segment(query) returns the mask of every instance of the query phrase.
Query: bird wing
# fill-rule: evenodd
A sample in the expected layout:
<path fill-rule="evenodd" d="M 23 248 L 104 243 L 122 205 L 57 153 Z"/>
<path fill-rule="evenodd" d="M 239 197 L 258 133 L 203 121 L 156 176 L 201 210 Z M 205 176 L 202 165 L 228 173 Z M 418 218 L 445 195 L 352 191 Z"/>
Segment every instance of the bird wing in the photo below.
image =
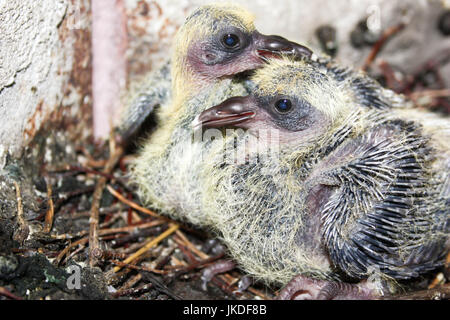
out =
<path fill-rule="evenodd" d="M 137 133 L 148 117 L 152 114 L 156 107 L 167 103 L 171 98 L 171 84 L 170 61 L 167 61 L 161 68 L 149 74 L 131 100 L 131 103 L 125 108 L 118 128 L 118 132 L 123 142 L 124 141 L 128 141 Z"/>
<path fill-rule="evenodd" d="M 332 172 L 335 180 L 339 182 L 336 191 L 324 207 L 322 214 L 323 236 L 332 261 L 342 270 L 351 277 L 362 278 L 373 272 L 380 272 L 396 278 L 409 278 L 430 270 L 443 263 L 445 242 L 448 238 L 449 227 L 448 216 L 449 200 L 442 197 L 442 181 L 433 181 L 433 174 L 430 170 L 433 151 L 427 146 L 427 140 L 418 130 L 414 124 L 398 120 L 384 124 L 347 145 L 352 159 Z"/>
<path fill-rule="evenodd" d="M 325 70 L 338 81 L 345 85 L 350 87 L 360 105 L 368 108 L 385 109 L 409 106 L 414 106 L 404 96 L 384 87 L 378 82 L 362 71 L 343 66 L 337 63 L 329 57 L 323 55 L 318 57 L 316 62 L 321 70 Z"/>

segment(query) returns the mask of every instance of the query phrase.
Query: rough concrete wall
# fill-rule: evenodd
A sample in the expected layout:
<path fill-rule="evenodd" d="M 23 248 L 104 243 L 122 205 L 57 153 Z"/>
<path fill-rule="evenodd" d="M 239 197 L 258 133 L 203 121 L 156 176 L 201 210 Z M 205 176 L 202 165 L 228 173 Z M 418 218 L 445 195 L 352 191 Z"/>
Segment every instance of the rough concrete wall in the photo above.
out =
<path fill-rule="evenodd" d="M 76 136 L 90 134 L 83 130 L 89 122 L 91 110 L 90 105 L 90 39 L 89 0 L 9 0 L 0 2 L 0 160 L 4 159 L 7 152 L 16 157 L 20 156 L 24 149 L 42 128 L 45 123 L 48 130 L 62 130 L 65 134 Z"/>
<path fill-rule="evenodd" d="M 401 66 L 406 71 L 436 54 L 439 50 L 450 47 L 450 37 L 444 38 L 436 29 L 437 17 L 445 7 L 450 8 L 450 1 L 431 0 L 306 0 L 234 0 L 233 2 L 242 4 L 255 14 L 257 27 L 262 33 L 279 34 L 296 41 L 307 44 L 314 49 L 320 48 L 314 32 L 321 24 L 329 24 L 337 28 L 337 35 L 340 46 L 337 58 L 344 64 L 360 67 L 371 49 L 356 50 L 350 46 L 350 33 L 359 20 L 367 16 L 379 15 L 381 28 L 385 29 L 403 21 L 410 22 L 408 26 L 401 34 L 386 45 L 379 57 L 397 66 Z M 185 16 L 194 8 L 202 4 L 216 2 L 209 0 L 161 0 L 157 1 L 143 0 L 126 0 L 129 19 L 128 27 L 130 36 L 129 59 L 130 77 L 139 76 L 157 66 L 167 57 L 173 36 L 178 26 L 183 23 Z"/>

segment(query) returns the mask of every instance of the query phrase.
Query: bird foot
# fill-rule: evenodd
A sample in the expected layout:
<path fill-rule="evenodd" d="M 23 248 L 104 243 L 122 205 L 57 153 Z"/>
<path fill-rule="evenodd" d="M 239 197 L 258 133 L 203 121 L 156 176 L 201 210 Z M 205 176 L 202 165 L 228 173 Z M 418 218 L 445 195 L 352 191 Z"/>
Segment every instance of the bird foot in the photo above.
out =
<path fill-rule="evenodd" d="M 215 263 L 204 269 L 203 269 L 201 278 L 202 282 L 202 288 L 205 292 L 207 289 L 207 284 L 215 275 L 223 273 L 231 270 L 235 268 L 236 266 L 235 262 L 234 262 L 230 260 L 220 260 Z"/>
<path fill-rule="evenodd" d="M 313 279 L 300 275 L 293 278 L 279 293 L 276 300 L 359 300 L 370 300 L 375 298 L 378 296 L 375 289 L 367 281 L 363 281 L 357 284 L 352 284 L 348 283 Z"/>
<path fill-rule="evenodd" d="M 226 252 L 224 245 L 217 239 L 210 239 L 206 241 L 201 250 L 207 253 L 216 256 L 221 254 L 225 254 L 225 250 Z"/>
<path fill-rule="evenodd" d="M 239 280 L 238 285 L 238 290 L 235 292 L 242 293 L 248 289 L 252 284 L 253 283 L 253 279 L 251 276 L 247 275 L 245 275 Z"/>

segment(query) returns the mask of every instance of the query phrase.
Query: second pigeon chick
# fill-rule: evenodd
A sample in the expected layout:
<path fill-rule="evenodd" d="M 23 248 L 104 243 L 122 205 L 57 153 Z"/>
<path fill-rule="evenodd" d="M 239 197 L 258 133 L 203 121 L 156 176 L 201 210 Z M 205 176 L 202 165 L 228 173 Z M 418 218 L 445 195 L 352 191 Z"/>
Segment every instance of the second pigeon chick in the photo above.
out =
<path fill-rule="evenodd" d="M 256 88 L 253 94 L 243 97 L 234 97 L 202 113 L 197 120 L 205 128 L 238 127 L 248 131 L 230 135 L 223 141 L 214 142 L 209 155 L 204 161 L 201 184 L 203 184 L 202 207 L 212 228 L 221 236 L 232 256 L 249 273 L 268 282 L 286 285 L 295 275 L 301 275 L 288 291 L 305 290 L 310 297 L 336 297 L 336 286 L 327 285 L 330 281 L 348 279 L 365 279 L 372 275 L 397 279 L 408 279 L 441 266 L 449 247 L 450 175 L 450 120 L 406 106 L 401 98 L 379 86 L 366 76 L 322 62 L 308 61 L 295 62 L 286 59 L 272 62 L 253 76 Z M 230 150 L 244 153 L 243 162 L 228 156 Z"/>

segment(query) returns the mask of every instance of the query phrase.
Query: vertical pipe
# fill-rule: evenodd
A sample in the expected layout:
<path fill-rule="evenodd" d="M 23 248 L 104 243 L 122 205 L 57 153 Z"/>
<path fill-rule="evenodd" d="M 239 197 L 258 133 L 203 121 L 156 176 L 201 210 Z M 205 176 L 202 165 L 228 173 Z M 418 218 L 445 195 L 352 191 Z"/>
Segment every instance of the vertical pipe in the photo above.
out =
<path fill-rule="evenodd" d="M 93 86 L 93 116 L 94 136 L 97 140 L 108 137 L 111 129 L 111 125 L 116 122 L 119 114 L 121 92 L 126 83 L 127 69 L 126 57 L 127 39 L 127 31 L 125 7 L 123 0 L 92 0 L 92 42 L 93 64 L 92 84 Z"/>

